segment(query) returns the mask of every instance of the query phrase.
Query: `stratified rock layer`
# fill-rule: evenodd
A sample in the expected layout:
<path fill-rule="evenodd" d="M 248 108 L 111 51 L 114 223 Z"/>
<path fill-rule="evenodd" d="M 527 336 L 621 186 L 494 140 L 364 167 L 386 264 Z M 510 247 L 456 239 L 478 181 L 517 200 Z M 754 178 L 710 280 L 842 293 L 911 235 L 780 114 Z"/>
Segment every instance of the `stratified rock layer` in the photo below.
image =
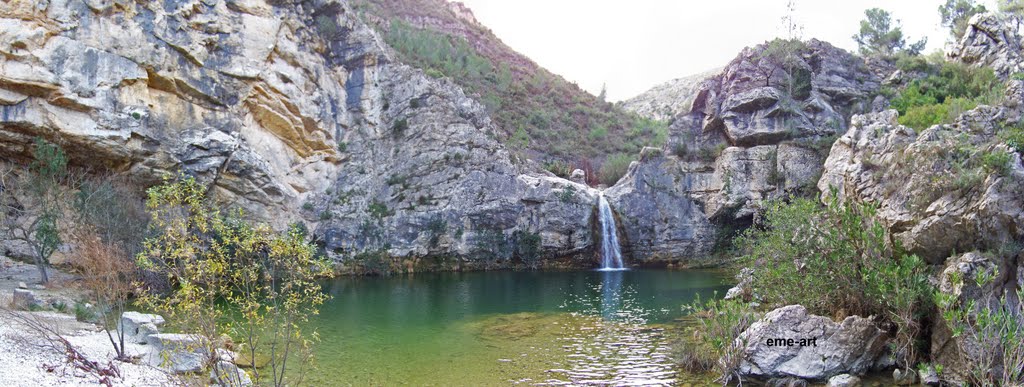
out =
<path fill-rule="evenodd" d="M 585 265 L 592 249 L 591 218 L 596 196 L 588 187 L 550 176 L 528 162 L 516 160 L 494 139 L 496 130 L 482 106 L 449 81 L 432 79 L 416 69 L 394 62 L 389 46 L 343 2 L 238 0 L 220 1 L 146 2 L 69 0 L 44 3 L 15 0 L 0 4 L 0 158 L 26 160 L 35 136 L 64 146 L 74 165 L 131 174 L 145 185 L 158 184 L 165 175 L 181 172 L 197 177 L 221 203 L 244 208 L 250 216 L 271 222 L 279 228 L 299 221 L 307 223 L 332 256 L 340 260 L 370 249 L 401 257 L 442 256 L 473 258 L 481 232 L 496 233 L 509 240 L 515 235 L 538 235 L 541 258 L 576 257 Z"/>

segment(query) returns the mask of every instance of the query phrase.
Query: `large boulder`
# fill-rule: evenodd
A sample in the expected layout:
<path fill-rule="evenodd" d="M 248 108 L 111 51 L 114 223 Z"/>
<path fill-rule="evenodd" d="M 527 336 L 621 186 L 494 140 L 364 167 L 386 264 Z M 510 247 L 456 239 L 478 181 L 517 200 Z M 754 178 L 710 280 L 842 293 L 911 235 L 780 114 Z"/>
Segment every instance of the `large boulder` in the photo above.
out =
<path fill-rule="evenodd" d="M 152 334 L 147 337 L 147 344 L 149 348 L 146 361 L 149 365 L 166 369 L 174 373 L 191 373 L 201 371 L 210 357 L 208 345 L 208 340 L 199 335 L 191 334 Z"/>
<path fill-rule="evenodd" d="M 826 317 L 811 315 L 802 305 L 790 305 L 773 310 L 753 324 L 738 337 L 737 344 L 742 346 L 742 358 L 737 371 L 742 377 L 760 379 L 793 377 L 817 381 L 825 381 L 834 376 L 842 374 L 862 374 L 869 370 L 877 358 L 882 354 L 887 342 L 887 335 L 868 318 L 849 316 L 839 324 Z"/>
<path fill-rule="evenodd" d="M 948 55 L 952 59 L 977 67 L 987 67 L 993 69 L 1000 78 L 1005 79 L 1016 73 L 1024 72 L 1024 55 L 1022 51 L 1024 44 L 1017 22 L 1005 15 L 990 12 L 973 15 L 969 21 L 967 29 L 960 40 Z"/>
<path fill-rule="evenodd" d="M 154 314 L 148 314 L 131 311 L 123 312 L 119 322 L 121 331 L 130 342 L 141 344 L 147 343 L 150 335 L 159 333 L 159 328 L 165 321 L 162 316 Z"/>

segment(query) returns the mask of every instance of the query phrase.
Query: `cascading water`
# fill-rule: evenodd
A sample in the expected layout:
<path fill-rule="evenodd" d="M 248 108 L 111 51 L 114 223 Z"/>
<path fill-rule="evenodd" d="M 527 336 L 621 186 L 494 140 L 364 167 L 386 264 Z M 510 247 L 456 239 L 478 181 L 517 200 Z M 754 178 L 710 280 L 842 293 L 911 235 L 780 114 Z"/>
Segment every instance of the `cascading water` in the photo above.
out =
<path fill-rule="evenodd" d="M 609 205 L 602 193 L 599 196 L 599 221 L 601 228 L 601 245 L 602 265 L 600 269 L 605 271 L 622 270 L 627 270 L 624 267 L 620 248 L 617 236 L 616 226 L 613 214 Z"/>

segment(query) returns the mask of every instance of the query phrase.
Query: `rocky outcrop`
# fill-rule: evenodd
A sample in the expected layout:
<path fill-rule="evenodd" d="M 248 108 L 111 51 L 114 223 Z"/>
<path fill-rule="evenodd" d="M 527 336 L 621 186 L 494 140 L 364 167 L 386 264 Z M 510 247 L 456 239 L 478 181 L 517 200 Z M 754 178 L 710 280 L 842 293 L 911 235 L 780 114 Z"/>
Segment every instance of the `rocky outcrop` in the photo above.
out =
<path fill-rule="evenodd" d="M 738 337 L 737 344 L 743 346 L 742 358 L 737 371 L 742 377 L 762 379 L 793 377 L 815 381 L 824 381 L 841 374 L 862 374 L 869 370 L 874 362 L 884 350 L 887 340 L 886 334 L 875 326 L 871 319 L 854 316 L 848 317 L 839 324 L 826 317 L 808 314 L 805 308 L 799 305 L 790 305 L 772 311 L 753 324 Z"/>
<path fill-rule="evenodd" d="M 368 249 L 411 259 L 426 256 L 471 257 L 482 234 L 536 238 L 541 258 L 571 256 L 584 260 L 592 245 L 591 212 L 597 196 L 585 186 L 553 177 L 534 165 L 511 156 L 496 139 L 498 131 L 483 107 L 450 81 L 428 77 L 419 70 L 396 62 L 390 48 L 341 1 L 195 1 L 167 3 L 73 1 L 42 3 L 11 0 L 0 7 L 0 158 L 26 160 L 34 136 L 63 145 L 74 165 L 130 174 L 145 185 L 158 184 L 164 175 L 182 172 L 197 177 L 220 203 L 245 209 L 249 215 L 281 227 L 298 222 L 307 223 L 331 255 L 341 261 Z"/>
<path fill-rule="evenodd" d="M 1009 17 L 996 13 L 982 13 L 973 16 L 968 23 L 968 27 L 963 36 L 954 48 L 947 54 L 950 58 L 975 67 L 990 67 L 1000 78 L 1005 79 L 1014 74 L 1024 72 L 1024 38 L 1020 33 L 1018 21 L 1014 21 Z"/>
<path fill-rule="evenodd" d="M 638 95 L 617 104 L 623 108 L 644 117 L 657 120 L 670 121 L 678 114 L 690 112 L 693 101 L 705 80 L 718 74 L 723 69 L 717 68 L 708 71 L 672 80 L 656 86 Z"/>
<path fill-rule="evenodd" d="M 790 194 L 813 194 L 824 160 L 824 154 L 837 134 L 842 132 L 851 113 L 870 109 L 872 95 L 878 87 L 878 80 L 859 58 L 823 42 L 811 40 L 793 50 L 787 64 L 771 58 L 766 45 L 746 49 L 717 75 L 703 82 L 688 113 L 677 116 L 670 128 L 671 141 L 667 149 L 657 152 L 645 150 L 640 159 L 606 195 L 620 217 L 627 243 L 635 260 L 659 260 L 670 256 L 687 261 L 707 255 L 734 230 L 747 226 L 764 201 Z M 801 88 L 791 82 L 806 82 Z"/>
<path fill-rule="evenodd" d="M 1010 81 L 1004 106 L 995 107 L 982 106 L 963 115 L 954 124 L 933 126 L 919 133 L 897 123 L 895 111 L 855 116 L 851 128 L 833 146 L 818 186 L 822 192 L 836 191 L 839 197 L 875 203 L 879 206 L 877 217 L 886 224 L 891 235 L 907 249 L 934 264 L 940 264 L 955 251 L 997 248 L 1006 243 L 1024 237 L 1024 167 L 1021 163 L 1021 154 L 1001 141 L 998 133 L 1007 122 L 1016 122 L 1021 118 L 1022 81 Z M 994 155 L 1006 159 L 1005 165 L 985 167 L 983 157 Z"/>

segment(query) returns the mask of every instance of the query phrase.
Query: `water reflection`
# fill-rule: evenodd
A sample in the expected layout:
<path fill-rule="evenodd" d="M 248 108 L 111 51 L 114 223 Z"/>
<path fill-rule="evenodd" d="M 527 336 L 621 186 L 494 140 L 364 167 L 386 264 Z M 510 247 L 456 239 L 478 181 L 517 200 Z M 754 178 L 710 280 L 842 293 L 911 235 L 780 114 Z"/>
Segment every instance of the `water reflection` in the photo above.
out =
<path fill-rule="evenodd" d="M 599 271 L 599 280 L 593 284 L 593 292 L 580 293 L 566 304 L 566 308 L 576 310 L 581 316 L 598 315 L 599 319 L 584 319 L 585 323 L 575 327 L 569 327 L 561 339 L 562 347 L 567 353 L 567 361 L 564 367 L 548 370 L 553 377 L 544 381 L 541 385 L 614 385 L 618 386 L 639 385 L 671 385 L 676 381 L 674 365 L 663 329 L 648 326 L 649 319 L 656 318 L 669 311 L 646 301 L 637 288 L 638 283 L 631 281 L 624 283 L 624 278 L 631 273 L 620 271 Z"/>
<path fill-rule="evenodd" d="M 670 384 L 675 378 L 664 331 L 650 324 L 666 322 L 681 315 L 680 306 L 698 295 L 704 299 L 727 288 L 722 279 L 707 272 L 633 271 L 444 273 L 385 278 L 340 278 L 325 285 L 332 297 L 312 323 L 323 338 L 317 349 L 319 368 L 330 371 L 312 379 L 329 384 L 342 379 L 353 385 L 463 385 L 505 385 L 516 380 L 526 384 L 573 385 L 647 385 Z"/>
<path fill-rule="evenodd" d="M 604 319 L 610 321 L 619 316 L 619 312 L 622 307 L 622 291 L 623 271 L 600 271 L 601 279 L 600 286 L 602 295 L 601 310 L 601 314 Z"/>

